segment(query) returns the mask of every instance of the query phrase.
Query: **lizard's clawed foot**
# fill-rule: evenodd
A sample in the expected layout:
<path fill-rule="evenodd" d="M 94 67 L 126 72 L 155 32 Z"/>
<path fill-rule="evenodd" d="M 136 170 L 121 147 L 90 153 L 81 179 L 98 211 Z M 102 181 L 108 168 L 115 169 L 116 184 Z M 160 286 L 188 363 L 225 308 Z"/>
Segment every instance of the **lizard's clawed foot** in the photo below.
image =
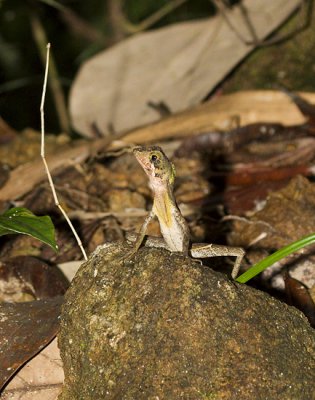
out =
<path fill-rule="evenodd" d="M 193 261 L 194 261 L 198 263 L 202 266 L 203 266 L 203 263 L 201 259 L 193 258 L 192 257 Z"/>
<path fill-rule="evenodd" d="M 241 262 L 245 254 L 245 250 L 241 248 L 235 248 L 239 250 L 236 253 L 235 251 L 236 259 L 236 260 L 233 267 L 231 275 L 232 279 L 235 280 L 238 275 L 241 266 Z M 237 253 L 239 254 L 236 254 Z"/>

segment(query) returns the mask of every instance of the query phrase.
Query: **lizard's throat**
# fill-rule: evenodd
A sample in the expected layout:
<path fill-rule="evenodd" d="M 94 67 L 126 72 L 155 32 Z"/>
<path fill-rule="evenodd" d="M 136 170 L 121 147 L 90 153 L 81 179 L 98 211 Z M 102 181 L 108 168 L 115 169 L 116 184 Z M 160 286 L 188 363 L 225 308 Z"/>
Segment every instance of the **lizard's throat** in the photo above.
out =
<path fill-rule="evenodd" d="M 173 208 L 176 207 L 174 198 L 172 188 L 168 187 L 168 186 L 164 188 L 160 186 L 155 190 L 152 188 L 154 194 L 154 198 L 153 209 L 158 218 L 160 223 L 168 227 L 172 226 L 173 214 Z"/>

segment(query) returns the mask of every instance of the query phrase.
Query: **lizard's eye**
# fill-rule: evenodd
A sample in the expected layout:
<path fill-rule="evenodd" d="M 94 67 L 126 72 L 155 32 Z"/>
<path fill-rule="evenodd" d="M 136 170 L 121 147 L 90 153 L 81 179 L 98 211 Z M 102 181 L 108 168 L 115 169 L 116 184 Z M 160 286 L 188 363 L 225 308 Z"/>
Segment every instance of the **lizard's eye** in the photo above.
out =
<path fill-rule="evenodd" d="M 153 154 L 150 159 L 151 159 L 152 162 L 156 161 L 158 157 L 156 156 L 158 155 Z"/>

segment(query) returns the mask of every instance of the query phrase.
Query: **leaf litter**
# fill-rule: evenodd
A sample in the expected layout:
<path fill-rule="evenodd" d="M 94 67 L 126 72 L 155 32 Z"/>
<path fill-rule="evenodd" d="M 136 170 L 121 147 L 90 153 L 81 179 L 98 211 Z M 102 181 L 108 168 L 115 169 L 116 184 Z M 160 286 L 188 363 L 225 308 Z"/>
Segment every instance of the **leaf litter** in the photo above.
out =
<path fill-rule="evenodd" d="M 124 149 L 128 143 L 144 143 L 149 140 L 186 136 L 202 133 L 206 136 L 190 139 L 172 156 L 179 173 L 175 189 L 181 208 L 189 223 L 194 241 L 218 241 L 226 236 L 227 226 L 222 227 L 221 218 L 226 212 L 237 211 L 247 225 L 255 225 L 255 218 L 251 221 L 249 217 L 265 204 L 267 194 L 285 187 L 291 178 L 298 174 L 312 177 L 312 113 L 314 108 L 297 97 L 292 97 L 309 120 L 309 125 L 303 124 L 287 128 L 273 123 L 282 119 L 275 116 L 270 121 L 270 111 L 264 114 L 257 126 L 248 126 L 221 133 L 230 123 L 238 109 L 226 105 L 234 98 L 235 105 L 240 105 L 235 94 L 204 104 L 194 110 L 167 117 L 155 124 L 139 128 L 125 134 L 124 141 L 100 140 L 88 146 L 86 141 L 67 147 L 68 143 L 59 143 L 55 149 L 56 156 L 51 154 L 58 191 L 67 210 L 75 216 L 75 221 L 86 245 L 90 251 L 105 241 L 121 239 L 127 231 L 138 230 L 143 220 L 143 216 L 150 207 L 151 198 L 146 179 L 128 152 L 122 155 L 114 150 Z M 33 211 L 46 210 L 53 218 L 57 226 L 59 247 L 64 250 L 53 260 L 51 250 L 44 246 L 34 245 L 31 238 L 15 238 L 5 239 L 0 246 L 0 258 L 6 257 L 12 263 L 17 260 L 19 265 L 28 265 L 17 256 L 32 254 L 49 261 L 64 262 L 80 258 L 80 254 L 67 234 L 65 226 L 52 209 L 47 183 L 40 183 L 45 176 L 38 172 L 39 163 L 32 161 L 25 167 L 22 160 L 11 166 L 13 170 L 6 179 L 0 195 L 1 207 L 6 210 L 8 200 L 18 199 L 19 203 L 26 205 Z M 51 314 L 47 315 L 48 319 L 38 319 L 41 327 L 38 332 L 42 339 L 31 344 L 18 361 L 13 360 L 2 374 L 3 383 L 26 361 L 53 338 L 58 326 L 58 316 L 62 297 L 52 297 L 51 299 L 31 301 L 15 308 L 3 308 L 4 315 L 21 315 L 21 308 L 24 317 L 33 309 L 40 314 L 51 307 Z M 20 270 L 16 273 L 17 289 L 28 296 L 38 297 L 31 277 L 21 279 Z M 254 177 L 245 189 L 252 202 L 242 202 L 243 183 L 240 177 L 241 170 Z M 246 106 L 239 114 L 239 121 L 258 122 L 260 117 L 246 111 Z M 232 245 L 241 239 L 245 248 L 252 245 L 241 233 L 236 240 L 232 233 L 227 238 Z M 256 184 L 258 172 L 265 177 L 266 189 L 260 194 Z M 25 326 L 26 333 L 16 339 L 22 343 L 34 329 L 32 315 L 29 326 Z M 265 220 L 261 216 L 256 224 L 271 227 L 270 232 L 275 233 L 276 229 L 271 222 Z M 161 143 L 171 157 L 175 147 L 166 142 Z M 160 230 L 157 224 L 152 224 L 149 234 L 158 235 Z M 242 94 L 251 108 L 255 107 L 249 93 Z M 284 123 L 288 124 L 293 114 L 286 112 L 283 116 Z M 10 145 L 16 141 L 12 134 L 9 138 L 6 151 L 11 152 Z M 272 179 L 276 174 L 275 169 L 283 169 L 283 174 L 278 179 Z M 75 211 L 79 209 L 91 217 L 83 218 Z M 16 319 L 19 329 L 25 325 L 23 319 Z M 230 200 L 234 196 L 235 203 L 241 203 L 241 207 L 235 208 Z M 295 124 L 306 120 L 296 114 Z M 210 144 L 204 145 L 199 146 L 203 139 L 210 140 Z M 217 123 L 218 132 L 209 133 Z M 310 154 L 301 152 L 301 147 L 310 150 Z M 283 150 L 287 148 L 288 158 L 283 157 Z M 104 151 L 111 144 L 111 154 Z M 276 129 L 277 134 L 270 135 L 270 130 Z M 9 384 L 6 388 L 13 393 L 17 389 L 11 389 Z M 223 106 L 227 111 L 216 112 Z M 208 118 L 209 106 L 213 114 Z M 268 102 L 273 109 L 273 98 Z M 230 226 L 236 225 L 239 221 L 234 220 Z M 33 392 L 29 386 L 25 393 Z M 222 176 L 227 184 L 222 186 Z M 296 178 L 302 188 L 301 178 Z M 290 290 L 290 297 L 297 297 Z M 260 251 L 269 251 L 268 246 Z M 20 177 L 21 187 L 16 181 Z M 60 379 L 56 384 L 60 389 Z M 186 152 L 181 152 L 186 145 Z M 220 180 L 220 185 L 213 185 Z"/>

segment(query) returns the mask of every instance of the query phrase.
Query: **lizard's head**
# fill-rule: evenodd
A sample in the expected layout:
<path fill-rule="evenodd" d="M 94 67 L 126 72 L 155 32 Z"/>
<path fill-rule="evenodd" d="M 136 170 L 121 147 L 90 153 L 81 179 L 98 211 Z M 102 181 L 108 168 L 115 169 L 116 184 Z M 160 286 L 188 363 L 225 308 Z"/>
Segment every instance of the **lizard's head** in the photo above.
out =
<path fill-rule="evenodd" d="M 164 186 L 167 184 L 173 185 L 175 177 L 175 170 L 174 166 L 166 156 L 161 148 L 157 146 L 152 146 L 148 147 L 144 146 L 138 146 L 133 149 L 133 152 L 137 160 L 140 164 L 149 178 L 151 188 L 156 188 L 158 184 Z"/>

